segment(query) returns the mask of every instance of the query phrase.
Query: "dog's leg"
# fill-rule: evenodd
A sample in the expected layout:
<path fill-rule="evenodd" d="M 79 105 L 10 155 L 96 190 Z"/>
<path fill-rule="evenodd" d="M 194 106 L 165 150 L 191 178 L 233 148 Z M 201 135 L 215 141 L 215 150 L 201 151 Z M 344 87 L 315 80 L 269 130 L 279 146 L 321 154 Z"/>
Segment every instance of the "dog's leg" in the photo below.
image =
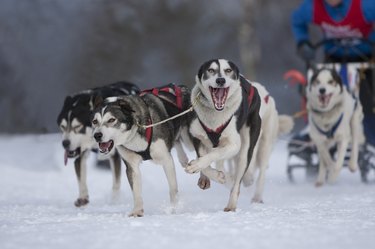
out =
<path fill-rule="evenodd" d="M 152 160 L 156 163 L 162 165 L 165 174 L 168 182 L 169 187 L 169 191 L 170 201 L 173 209 L 174 208 L 175 209 L 177 205 L 178 201 L 178 191 L 177 180 L 174 162 L 172 157 L 165 143 L 163 142 L 159 142 L 162 140 L 160 140 L 153 143 L 150 149 L 150 152 Z"/>
<path fill-rule="evenodd" d="M 115 154 L 110 157 L 110 164 L 112 172 L 113 183 L 112 188 L 112 199 L 114 200 L 118 199 L 120 191 L 121 183 L 121 159 L 119 154 L 116 150 Z"/>
<path fill-rule="evenodd" d="M 247 187 L 253 184 L 254 180 L 254 175 L 257 168 L 257 160 L 256 160 L 258 156 L 259 143 L 257 143 L 254 149 L 253 156 L 253 160 L 251 160 L 250 164 L 243 177 L 243 184 L 246 188 Z M 260 137 L 262 136 L 262 132 L 261 130 Z"/>
<path fill-rule="evenodd" d="M 140 156 L 128 150 L 122 146 L 115 147 L 121 156 L 126 166 L 126 174 L 133 194 L 134 206 L 132 212 L 128 215 L 131 217 L 142 217 L 144 214 L 143 204 L 142 191 L 141 173 L 139 167 L 142 160 Z"/>
<path fill-rule="evenodd" d="M 79 196 L 75 202 L 74 203 L 75 206 L 78 207 L 84 206 L 88 204 L 89 202 L 89 198 L 87 185 L 86 181 L 87 177 L 86 166 L 87 157 L 89 152 L 85 151 L 74 161 L 76 176 L 77 176 L 79 191 Z"/>
<path fill-rule="evenodd" d="M 186 167 L 189 161 L 189 160 L 183 148 L 182 144 L 180 140 L 179 140 L 175 142 L 174 146 L 176 150 L 177 154 L 177 156 L 182 167 Z"/>
<path fill-rule="evenodd" d="M 351 130 L 352 145 L 349 164 L 349 169 L 351 172 L 355 172 L 358 168 L 358 163 L 359 147 L 364 141 L 365 140 L 364 135 L 362 123 L 363 117 L 362 109 L 360 105 L 359 104 L 357 108 L 355 111 L 351 120 L 350 126 Z"/>
<path fill-rule="evenodd" d="M 222 139 L 218 147 L 213 148 L 210 152 L 196 159 L 191 161 L 186 168 L 185 171 L 189 173 L 196 173 L 207 167 L 216 161 L 223 160 L 230 158 L 237 154 L 240 149 L 241 145 L 241 139 L 238 134 L 234 135 L 234 134 L 229 138 Z"/>
<path fill-rule="evenodd" d="M 236 156 L 237 162 L 237 166 L 234 180 L 233 185 L 231 189 L 230 196 L 227 206 L 224 209 L 225 212 L 231 211 L 235 211 L 236 209 L 238 199 L 240 191 L 240 185 L 243 177 L 246 171 L 247 163 L 248 162 L 247 157 L 247 153 L 250 148 L 250 138 L 247 134 L 251 134 L 249 128 L 243 128 L 241 131 L 241 137 L 243 138 L 241 142 L 241 148 L 237 157 Z"/>
<path fill-rule="evenodd" d="M 200 172 L 200 177 L 198 180 L 198 184 L 197 184 L 201 189 L 205 190 L 210 188 L 210 179 L 222 184 L 225 183 L 225 175 L 223 171 L 220 171 L 216 169 L 214 169 L 210 166 L 209 166 L 205 168 Z M 198 158 L 202 155 L 208 154 L 207 153 L 207 151 L 202 147 L 200 146 L 196 148 Z"/>
<path fill-rule="evenodd" d="M 335 182 L 342 168 L 344 163 L 345 157 L 349 142 L 347 139 L 345 139 L 337 143 L 337 156 L 336 161 L 333 167 L 330 168 L 328 178 L 328 182 L 331 183 Z"/>
<path fill-rule="evenodd" d="M 276 138 L 277 134 L 273 131 L 269 129 L 268 132 L 267 132 L 262 133 L 261 131 L 260 139 L 256 147 L 258 147 L 256 151 L 256 155 L 255 159 L 256 163 L 259 168 L 259 174 L 256 182 L 256 186 L 254 196 L 252 200 L 252 202 L 257 203 L 263 203 L 263 199 L 262 197 L 264 189 L 265 176 L 269 161 L 270 156 L 275 138 Z"/>
<path fill-rule="evenodd" d="M 242 137 L 240 153 L 236 173 L 236 175 L 227 206 L 224 209 L 225 212 L 232 211 L 236 210 L 237 203 L 240 192 L 240 187 L 244 174 L 249 166 L 252 160 L 254 149 L 258 140 L 260 132 L 261 122 L 262 122 L 258 113 L 252 117 L 251 120 L 250 128 L 243 128 L 241 131 L 241 137 Z"/>
<path fill-rule="evenodd" d="M 319 143 L 315 141 L 314 142 L 315 146 L 316 145 L 319 161 L 319 163 L 318 176 L 315 185 L 317 187 L 319 187 L 323 185 L 326 179 L 327 173 L 329 167 L 332 166 L 333 162 L 333 161 L 328 159 L 331 158 L 331 157 L 328 151 L 329 149 L 328 150 L 329 147 L 323 143 Z"/>

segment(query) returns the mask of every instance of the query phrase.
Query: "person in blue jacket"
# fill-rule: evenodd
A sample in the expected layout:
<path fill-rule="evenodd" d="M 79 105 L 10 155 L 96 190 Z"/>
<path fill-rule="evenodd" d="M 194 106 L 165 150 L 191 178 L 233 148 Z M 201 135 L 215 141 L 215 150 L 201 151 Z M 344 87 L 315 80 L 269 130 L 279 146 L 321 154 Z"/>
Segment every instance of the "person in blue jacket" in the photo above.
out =
<path fill-rule="evenodd" d="M 309 30 L 309 25 L 315 25 L 321 28 L 324 39 L 328 40 L 324 44 L 325 62 L 340 62 L 338 63 L 373 61 L 374 63 L 375 57 L 374 47 L 375 41 L 375 0 L 304 0 L 292 14 L 292 30 L 296 42 L 298 55 L 307 62 L 314 60 L 315 56 L 315 51 L 313 46 L 310 41 Z M 360 82 L 360 100 L 362 104 L 364 112 L 364 129 L 368 143 L 375 145 L 375 82 L 373 70 L 370 69 L 365 72 L 366 78 Z M 311 140 L 305 132 L 297 135 L 296 140 Z"/>
<path fill-rule="evenodd" d="M 326 62 L 355 62 L 366 61 L 373 57 L 373 47 L 367 40 L 371 42 L 375 42 L 375 0 L 304 0 L 300 6 L 293 12 L 292 19 L 292 29 L 295 40 L 297 44 L 297 50 L 299 55 L 306 61 L 314 60 L 315 52 L 310 41 L 308 25 L 316 25 L 321 28 L 324 38 L 328 40 L 336 39 L 334 41 L 326 42 L 325 47 Z M 345 38 L 351 38 L 352 43 L 348 48 L 348 44 L 341 46 L 337 39 L 345 40 Z M 356 40 L 352 38 L 361 38 Z"/>

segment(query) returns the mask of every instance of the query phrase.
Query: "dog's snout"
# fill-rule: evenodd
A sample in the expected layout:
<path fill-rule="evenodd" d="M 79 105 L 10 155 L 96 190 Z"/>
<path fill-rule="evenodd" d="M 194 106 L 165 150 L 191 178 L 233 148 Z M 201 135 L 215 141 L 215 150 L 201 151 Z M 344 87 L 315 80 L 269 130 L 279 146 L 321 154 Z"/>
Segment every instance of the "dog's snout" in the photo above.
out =
<path fill-rule="evenodd" d="M 217 78 L 216 81 L 216 82 L 219 86 L 223 86 L 226 82 L 225 78 L 219 77 L 221 78 Z"/>
<path fill-rule="evenodd" d="M 96 132 L 94 135 L 95 140 L 98 142 L 100 142 L 103 136 L 104 135 L 100 132 Z"/>
<path fill-rule="evenodd" d="M 62 144 L 65 149 L 69 147 L 70 143 L 70 140 L 64 140 L 63 139 Z"/>
<path fill-rule="evenodd" d="M 319 91 L 319 93 L 323 95 L 324 94 L 326 93 L 326 89 L 324 88 L 320 88 Z"/>

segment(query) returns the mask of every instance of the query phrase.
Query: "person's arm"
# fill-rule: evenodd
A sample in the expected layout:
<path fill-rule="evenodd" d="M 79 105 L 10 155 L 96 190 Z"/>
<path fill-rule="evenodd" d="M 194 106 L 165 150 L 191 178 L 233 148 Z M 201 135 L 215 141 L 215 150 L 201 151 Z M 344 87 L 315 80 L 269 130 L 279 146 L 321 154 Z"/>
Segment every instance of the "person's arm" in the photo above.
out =
<path fill-rule="evenodd" d="M 292 25 L 292 30 L 296 43 L 299 44 L 306 41 L 309 41 L 309 36 L 308 25 L 312 23 L 313 13 L 313 1 L 311 0 L 304 0 L 302 4 L 293 12 L 292 17 L 291 23 Z M 370 1 L 374 1 L 375 2 L 374 0 L 370 0 Z"/>
<path fill-rule="evenodd" d="M 313 0 L 304 0 L 304 2 L 293 12 L 291 21 L 293 34 L 297 45 L 297 53 L 303 60 L 307 62 L 313 60 L 315 57 L 315 51 L 312 46 L 311 42 L 309 40 L 309 29 L 308 31 L 309 26 L 312 22 L 313 10 Z"/>
<path fill-rule="evenodd" d="M 373 29 L 369 36 L 369 40 L 375 42 L 375 1 L 373 0 L 362 0 L 362 9 L 365 20 L 373 24 Z"/>

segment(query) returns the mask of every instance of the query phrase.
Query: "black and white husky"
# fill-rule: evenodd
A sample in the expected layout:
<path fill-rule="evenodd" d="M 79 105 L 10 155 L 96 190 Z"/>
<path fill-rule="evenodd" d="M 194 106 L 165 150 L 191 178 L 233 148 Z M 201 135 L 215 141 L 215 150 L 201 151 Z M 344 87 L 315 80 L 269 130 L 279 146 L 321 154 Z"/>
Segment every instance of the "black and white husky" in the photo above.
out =
<path fill-rule="evenodd" d="M 199 154 L 198 158 L 190 162 L 185 171 L 191 173 L 201 171 L 206 175 L 206 171 L 213 162 L 217 162 L 218 169 L 222 171 L 222 165 L 225 160 L 229 160 L 235 168 L 234 176 L 229 201 L 224 211 L 235 211 L 240 190 L 241 181 L 246 179 L 246 184 L 251 184 L 255 170 L 259 168 L 260 172 L 257 182 L 257 188 L 253 200 L 261 203 L 264 180 L 264 172 L 267 167 L 269 158 L 273 144 L 279 131 L 292 130 L 293 122 L 291 117 L 284 122 L 278 116 L 273 98 L 268 93 L 259 83 L 251 83 L 240 75 L 238 67 L 233 63 L 224 59 L 206 61 L 200 68 L 196 77 L 196 83 L 192 91 L 191 100 L 196 102 L 194 109 L 197 116 L 191 123 L 189 131 L 194 138 L 194 143 Z M 208 179 L 201 175 L 199 186 L 203 187 Z M 247 170 L 247 178 L 243 178 Z M 279 122 L 284 125 L 279 127 Z"/>
<path fill-rule="evenodd" d="M 125 163 L 127 177 L 133 193 L 134 203 L 134 207 L 129 216 L 139 217 L 144 215 L 141 180 L 140 163 L 145 160 L 151 160 L 156 163 L 162 165 L 168 181 L 170 198 L 172 206 L 177 205 L 177 196 L 178 190 L 174 162 L 170 152 L 175 143 L 179 144 L 179 140 L 182 132 L 186 133 L 187 138 L 187 119 L 189 115 L 179 117 L 163 123 L 157 124 L 159 122 L 164 121 L 181 112 L 187 110 L 190 106 L 190 91 L 187 87 L 171 85 L 142 92 L 140 95 L 108 98 L 103 101 L 95 110 L 92 122 L 94 130 L 94 136 L 99 145 L 100 152 L 104 154 L 110 153 L 115 148 L 117 149 Z M 176 147 L 180 159 L 180 153 L 184 154 L 181 147 Z M 188 160 L 185 156 L 182 163 L 186 164 Z"/>
<path fill-rule="evenodd" d="M 139 88 L 134 84 L 126 82 L 117 82 L 112 84 L 80 92 L 66 97 L 61 111 L 57 118 L 57 122 L 62 132 L 62 144 L 65 150 L 64 157 L 64 164 L 66 165 L 69 158 L 75 158 L 74 164 L 79 186 L 79 195 L 74 204 L 78 207 L 88 204 L 89 200 L 89 196 L 86 181 L 86 160 L 91 150 L 97 150 L 97 145 L 92 137 L 91 118 L 92 112 L 94 108 L 94 101 L 97 96 L 106 97 L 112 96 L 136 94 L 139 93 Z M 113 190 L 115 196 L 120 187 L 121 160 L 118 154 L 114 152 L 107 158 L 109 159 L 113 175 Z"/>
<path fill-rule="evenodd" d="M 328 172 L 328 182 L 334 182 L 342 168 L 349 144 L 351 144 L 351 148 L 349 164 L 349 168 L 353 173 L 358 167 L 358 161 L 359 145 L 364 142 L 364 138 L 362 122 L 363 117 L 362 106 L 355 94 L 351 94 L 343 84 L 341 79 L 335 69 L 323 68 L 315 70 L 309 82 L 306 90 L 309 127 L 309 133 L 312 140 L 316 146 L 319 158 L 319 171 L 316 186 L 321 186 L 325 182 Z M 336 161 L 333 159 L 329 151 L 331 147 L 337 145 Z"/>

